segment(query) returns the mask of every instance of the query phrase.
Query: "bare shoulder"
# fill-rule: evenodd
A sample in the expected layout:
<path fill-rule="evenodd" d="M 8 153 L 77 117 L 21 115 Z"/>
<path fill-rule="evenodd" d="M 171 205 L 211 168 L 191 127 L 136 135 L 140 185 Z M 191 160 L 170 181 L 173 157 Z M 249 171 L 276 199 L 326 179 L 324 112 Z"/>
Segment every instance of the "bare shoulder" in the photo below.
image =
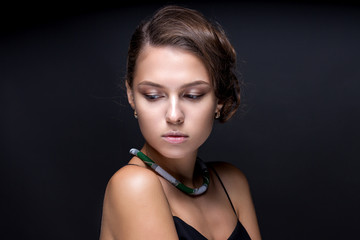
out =
<path fill-rule="evenodd" d="M 145 168 L 137 166 L 127 165 L 116 172 L 109 181 L 105 192 L 101 233 L 100 239 L 104 240 L 109 239 L 169 239 L 176 238 L 176 232 L 172 218 L 171 212 L 161 184 L 156 174 Z"/>
<path fill-rule="evenodd" d="M 249 187 L 249 185 L 246 177 L 244 173 L 239 169 L 233 165 L 229 163 L 225 162 L 212 162 L 211 165 L 216 171 L 219 175 L 224 184 L 225 185 L 227 190 L 239 192 L 248 191 Z"/>
<path fill-rule="evenodd" d="M 242 213 L 243 209 L 249 205 L 249 202 L 252 202 L 251 197 L 249 185 L 246 177 L 244 173 L 239 169 L 233 165 L 229 163 L 223 162 L 215 162 L 210 165 L 215 169 L 224 185 L 239 215 Z"/>
<path fill-rule="evenodd" d="M 261 239 L 260 232 L 258 224 L 254 206 L 251 195 L 248 181 L 244 173 L 232 164 L 224 162 L 214 162 L 210 164 L 216 171 L 221 179 L 226 189 L 235 208 L 240 221 L 242 223 L 252 239 L 256 240 Z"/>
<path fill-rule="evenodd" d="M 134 194 L 137 195 L 138 192 L 141 192 L 141 194 L 146 194 L 148 188 L 156 188 L 161 187 L 160 181 L 156 175 L 150 170 L 143 167 L 131 165 L 126 165 L 117 171 L 110 179 L 108 183 L 106 191 L 106 195 L 110 195 L 115 194 L 116 196 L 118 192 L 128 191 L 126 195 L 130 197 Z"/>

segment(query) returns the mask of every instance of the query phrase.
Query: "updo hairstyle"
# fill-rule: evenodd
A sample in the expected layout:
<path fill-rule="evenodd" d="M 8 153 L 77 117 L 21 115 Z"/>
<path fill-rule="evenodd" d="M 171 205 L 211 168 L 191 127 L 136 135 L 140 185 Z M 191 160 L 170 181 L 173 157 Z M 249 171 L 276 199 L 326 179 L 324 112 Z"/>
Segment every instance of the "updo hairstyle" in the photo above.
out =
<path fill-rule="evenodd" d="M 181 49 L 191 53 L 195 55 L 201 59 L 207 70 L 211 79 L 217 99 L 223 106 L 220 111 L 219 122 L 226 122 L 236 111 L 240 104 L 240 91 L 239 82 L 235 73 L 236 63 L 236 54 L 234 49 L 227 38 L 223 30 L 219 24 L 212 23 L 205 18 L 200 12 L 190 9 L 178 6 L 167 6 L 158 10 L 153 17 L 148 20 L 141 23 L 136 29 L 131 38 L 128 53 L 127 64 L 126 80 L 131 89 L 133 82 L 134 74 L 137 59 L 142 50 L 147 44 L 156 47 L 169 46 Z"/>

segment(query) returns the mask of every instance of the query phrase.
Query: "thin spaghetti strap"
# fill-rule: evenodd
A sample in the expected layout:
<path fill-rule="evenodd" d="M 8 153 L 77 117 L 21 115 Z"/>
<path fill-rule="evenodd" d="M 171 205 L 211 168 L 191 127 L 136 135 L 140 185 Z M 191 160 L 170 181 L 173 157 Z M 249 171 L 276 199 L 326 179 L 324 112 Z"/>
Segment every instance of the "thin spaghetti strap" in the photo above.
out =
<path fill-rule="evenodd" d="M 216 171 L 214 167 L 212 167 L 209 163 L 210 168 L 213 170 L 219 181 L 225 192 L 228 199 L 235 214 L 237 218 L 238 218 L 238 217 L 237 213 L 235 209 L 228 193 L 221 179 Z"/>
<path fill-rule="evenodd" d="M 128 163 L 127 165 L 132 165 L 142 167 L 140 165 Z"/>

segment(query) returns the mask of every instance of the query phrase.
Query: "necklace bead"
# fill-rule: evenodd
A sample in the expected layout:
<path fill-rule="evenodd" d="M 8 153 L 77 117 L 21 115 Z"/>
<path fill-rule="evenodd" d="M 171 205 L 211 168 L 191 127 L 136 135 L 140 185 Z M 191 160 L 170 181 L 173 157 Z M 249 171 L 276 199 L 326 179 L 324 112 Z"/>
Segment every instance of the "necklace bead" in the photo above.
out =
<path fill-rule="evenodd" d="M 176 179 L 157 164 L 142 152 L 134 148 L 133 147 L 130 151 L 131 154 L 140 158 L 143 162 L 149 166 L 156 172 L 161 176 L 168 181 L 177 188 L 183 192 L 190 195 L 200 195 L 207 191 L 210 181 L 210 175 L 206 165 L 200 158 L 197 158 L 197 163 L 201 169 L 203 177 L 203 185 L 198 188 L 192 188 L 188 187 Z"/>

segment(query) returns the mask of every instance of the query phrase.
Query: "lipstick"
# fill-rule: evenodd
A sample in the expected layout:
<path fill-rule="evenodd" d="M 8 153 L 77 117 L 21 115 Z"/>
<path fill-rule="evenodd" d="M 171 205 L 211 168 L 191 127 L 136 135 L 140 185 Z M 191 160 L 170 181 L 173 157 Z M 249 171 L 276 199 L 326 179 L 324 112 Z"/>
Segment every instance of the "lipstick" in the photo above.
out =
<path fill-rule="evenodd" d="M 162 138 L 166 141 L 173 144 L 179 144 L 184 142 L 188 139 L 188 135 L 184 134 L 180 132 L 174 131 L 172 131 L 167 133 L 163 135 L 162 134 Z"/>

